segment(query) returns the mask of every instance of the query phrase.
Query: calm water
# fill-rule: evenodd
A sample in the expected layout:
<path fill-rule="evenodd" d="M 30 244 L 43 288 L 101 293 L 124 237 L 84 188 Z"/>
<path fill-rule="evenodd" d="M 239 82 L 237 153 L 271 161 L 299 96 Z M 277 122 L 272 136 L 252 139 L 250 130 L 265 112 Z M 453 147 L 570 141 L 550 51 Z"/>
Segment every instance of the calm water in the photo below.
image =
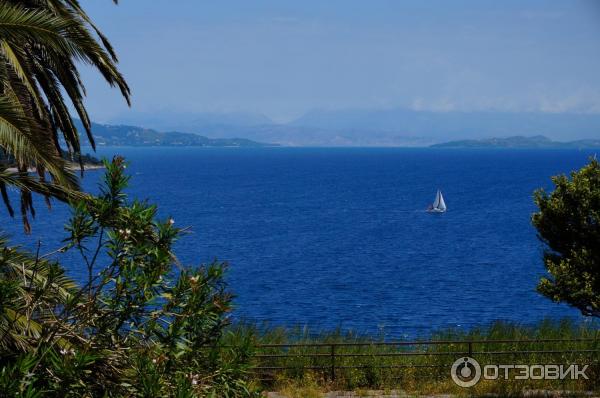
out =
<path fill-rule="evenodd" d="M 185 263 L 196 264 L 216 258 L 230 262 L 228 281 L 237 296 L 235 316 L 247 320 L 322 328 L 340 327 L 368 333 L 385 332 L 387 336 L 424 335 L 440 327 L 466 328 L 500 319 L 529 323 L 545 317 L 577 317 L 577 312 L 563 305 L 555 305 L 535 292 L 536 282 L 544 271 L 540 259 L 541 249 L 529 220 L 534 208 L 531 194 L 536 187 L 550 187 L 549 176 L 581 167 L 591 153 L 582 151 L 383 149 L 342 149 L 274 148 L 256 149 L 210 148 L 102 148 L 100 154 L 123 153 L 131 162 L 131 195 L 158 203 L 162 216 L 172 215 L 178 226 L 193 226 L 192 232 L 177 244 L 179 256 Z M 69 210 L 57 204 L 49 217 L 39 197 L 33 237 L 23 237 L 18 223 L 3 224 L 14 240 L 33 248 L 36 238 L 42 238 L 42 252 L 58 247 Z M 443 191 L 449 211 L 439 216 L 423 211 L 432 200 L 438 187 Z M 99 172 L 88 172 L 84 182 L 87 189 L 95 190 Z M 70 272 L 76 277 L 82 275 L 83 269 L 73 263 Z"/>

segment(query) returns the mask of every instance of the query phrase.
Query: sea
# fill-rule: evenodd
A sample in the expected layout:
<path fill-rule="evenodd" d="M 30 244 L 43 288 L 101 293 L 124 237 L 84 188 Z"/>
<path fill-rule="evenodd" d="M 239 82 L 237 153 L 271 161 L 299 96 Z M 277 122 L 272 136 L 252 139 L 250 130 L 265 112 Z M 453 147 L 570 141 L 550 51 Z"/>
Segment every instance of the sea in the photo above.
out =
<path fill-rule="evenodd" d="M 551 301 L 536 292 L 536 284 L 546 273 L 541 260 L 544 248 L 531 224 L 531 216 L 536 210 L 532 195 L 537 188 L 552 190 L 551 177 L 581 168 L 595 152 L 591 150 L 438 149 L 430 148 L 211 148 L 193 147 L 111 148 L 99 148 L 96 156 L 124 155 L 129 163 L 127 170 L 131 176 L 129 196 L 158 204 L 160 218 L 172 217 L 178 227 L 191 227 L 174 248 L 181 262 L 195 267 L 216 260 L 228 263 L 226 279 L 234 298 L 233 320 L 272 326 L 307 327 L 314 331 L 341 330 L 390 338 L 427 336 L 436 331 L 450 328 L 467 330 L 501 320 L 530 325 L 545 318 L 584 320 L 575 309 Z M 10 235 L 11 242 L 45 254 L 60 247 L 71 210 L 56 201 L 49 211 L 39 196 L 34 200 L 37 212 L 31 236 L 24 236 L 19 218 L 10 219 L 1 207 L 3 233 Z M 432 214 L 425 211 L 440 188 L 449 210 L 443 214 Z M 82 184 L 87 191 L 97 192 L 102 170 L 86 172 Z M 79 261 L 67 261 L 68 274 L 79 281 L 85 277 L 85 268 Z"/>

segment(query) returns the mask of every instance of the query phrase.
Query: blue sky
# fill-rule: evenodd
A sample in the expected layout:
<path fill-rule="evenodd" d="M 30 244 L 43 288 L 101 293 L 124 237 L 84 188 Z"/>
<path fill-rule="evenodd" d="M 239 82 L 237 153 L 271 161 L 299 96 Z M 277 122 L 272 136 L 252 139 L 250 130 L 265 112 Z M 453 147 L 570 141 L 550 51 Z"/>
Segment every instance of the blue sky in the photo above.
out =
<path fill-rule="evenodd" d="M 376 109 L 403 108 L 445 111 L 465 111 L 484 110 L 600 113 L 600 3 L 593 0 L 450 1 L 396 0 L 278 1 L 123 0 L 115 7 L 110 0 L 83 0 L 82 4 L 113 43 L 120 57 L 120 66 L 133 90 L 133 109 L 129 112 L 116 90 L 109 90 L 96 74 L 84 71 L 88 95 L 87 103 L 94 120 L 117 121 L 128 112 L 143 115 L 157 113 L 247 112 L 260 113 L 280 122 L 291 120 L 312 109 Z"/>

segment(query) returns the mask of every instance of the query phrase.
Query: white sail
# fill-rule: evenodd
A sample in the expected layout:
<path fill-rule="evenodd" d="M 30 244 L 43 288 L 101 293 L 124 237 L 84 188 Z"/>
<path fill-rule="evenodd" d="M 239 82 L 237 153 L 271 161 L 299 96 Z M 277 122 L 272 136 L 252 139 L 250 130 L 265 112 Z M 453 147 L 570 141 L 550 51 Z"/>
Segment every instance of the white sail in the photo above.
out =
<path fill-rule="evenodd" d="M 437 209 L 439 207 L 441 194 L 440 190 L 438 190 L 436 194 L 435 200 L 434 201 L 432 205 L 432 208 Z"/>
<path fill-rule="evenodd" d="M 437 213 L 441 213 L 445 212 L 447 208 L 444 199 L 440 190 L 438 188 L 435 199 L 432 205 L 429 206 L 428 211 L 430 212 Z"/>
<path fill-rule="evenodd" d="M 439 202 L 437 206 L 437 208 L 443 211 L 445 211 L 447 208 L 443 197 L 440 191 L 438 189 L 439 198 Z"/>

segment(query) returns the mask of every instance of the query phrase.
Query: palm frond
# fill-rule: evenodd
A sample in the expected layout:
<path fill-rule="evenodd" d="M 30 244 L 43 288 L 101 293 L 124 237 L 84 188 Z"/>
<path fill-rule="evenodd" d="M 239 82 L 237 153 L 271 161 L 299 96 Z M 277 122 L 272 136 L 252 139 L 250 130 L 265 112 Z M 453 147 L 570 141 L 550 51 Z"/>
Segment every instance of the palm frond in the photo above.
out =
<path fill-rule="evenodd" d="M 30 166 L 37 167 L 40 183 L 44 184 L 46 171 L 52 176 L 53 188 L 44 190 L 51 196 L 65 196 L 66 192 L 78 188 L 77 178 L 67 169 L 67 165 L 61 156 L 61 140 L 65 143 L 69 153 L 80 156 L 80 138 L 69 109 L 74 109 L 83 125 L 90 144 L 95 148 L 90 119 L 84 104 L 85 88 L 77 67 L 78 61 L 92 66 L 101 74 L 109 85 L 118 88 L 128 104 L 130 103 L 130 89 L 116 66 L 117 57 L 110 43 L 84 11 L 77 0 L 0 0 L 0 149 L 16 160 L 20 173 L 25 175 Z M 37 190 L 22 188 L 21 193 L 21 213 L 27 230 L 27 213 L 34 214 L 31 196 Z M 14 179 L 6 179 L 0 185 L 0 194 L 10 214 L 15 214 L 6 194 L 7 187 L 14 183 Z"/>
<path fill-rule="evenodd" d="M 35 130 L 31 131 L 31 123 L 21 112 L 21 108 L 8 98 L 0 96 L 0 145 L 12 155 L 13 155 L 18 163 L 25 165 L 29 164 L 42 163 L 51 174 L 56 183 L 69 189 L 74 189 L 78 188 L 78 183 L 76 178 L 67 168 L 66 162 L 56 152 L 49 142 L 39 139 L 39 135 L 35 135 Z"/>

